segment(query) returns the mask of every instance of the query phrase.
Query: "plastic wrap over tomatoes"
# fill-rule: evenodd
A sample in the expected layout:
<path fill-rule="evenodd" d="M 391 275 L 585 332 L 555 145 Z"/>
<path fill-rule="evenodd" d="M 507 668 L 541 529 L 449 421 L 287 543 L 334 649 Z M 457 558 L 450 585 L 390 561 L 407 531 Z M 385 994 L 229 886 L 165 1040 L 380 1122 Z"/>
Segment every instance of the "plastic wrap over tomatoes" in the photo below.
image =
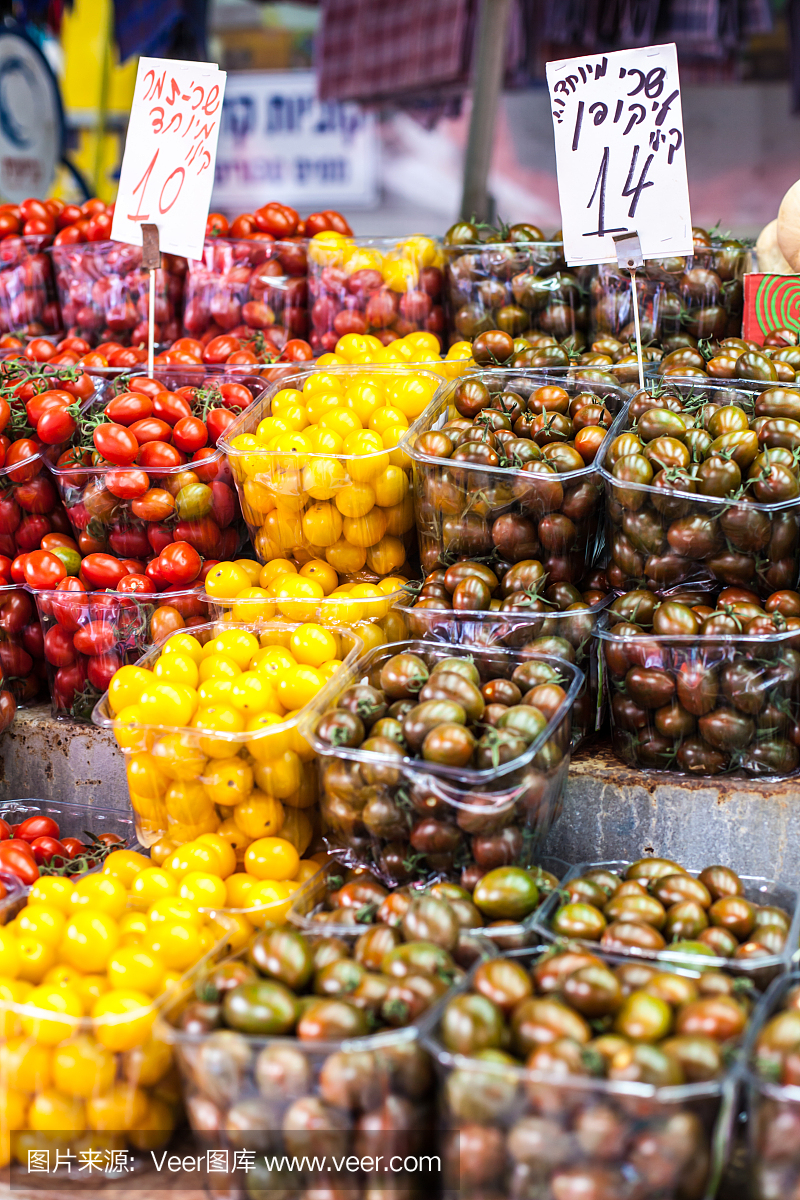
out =
<path fill-rule="evenodd" d="M 134 345 L 146 344 L 148 324 L 149 272 L 141 267 L 141 247 L 105 241 L 99 243 L 54 246 L 51 250 L 64 327 L 95 344 L 110 339 Z M 173 255 L 162 254 L 162 268 L 156 272 L 155 337 L 157 343 L 169 343 L 178 336 L 186 260 Z"/>

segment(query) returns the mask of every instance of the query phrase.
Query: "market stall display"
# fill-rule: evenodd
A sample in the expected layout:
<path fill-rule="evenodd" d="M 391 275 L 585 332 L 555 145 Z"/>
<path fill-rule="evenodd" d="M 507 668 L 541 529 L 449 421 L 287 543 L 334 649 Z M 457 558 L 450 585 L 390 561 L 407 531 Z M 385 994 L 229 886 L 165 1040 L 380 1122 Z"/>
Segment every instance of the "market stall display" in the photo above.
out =
<path fill-rule="evenodd" d="M 652 789 L 702 778 L 787 780 L 800 774 L 800 353 L 797 333 L 775 327 L 761 346 L 740 336 L 744 242 L 695 229 L 691 257 L 646 263 L 640 294 L 646 388 L 640 388 L 627 274 L 609 266 L 568 269 L 561 244 L 527 223 L 493 229 L 463 222 L 440 236 L 358 239 L 337 212 L 301 215 L 275 202 L 234 219 L 211 213 L 201 261 L 164 258 L 157 280 L 155 370 L 145 375 L 148 280 L 138 248 L 110 242 L 111 208 L 33 201 L 0 209 L 0 733 L 50 686 L 56 716 L 110 730 L 125 761 L 129 803 L 119 812 L 57 800 L 0 802 L 0 1164 L 23 1163 L 34 1136 L 118 1137 L 136 1155 L 166 1145 L 185 1114 L 202 1147 L 305 1150 L 329 1136 L 337 1149 L 369 1152 L 366 1137 L 441 1154 L 443 1195 L 546 1200 L 711 1200 L 729 1141 L 743 1046 L 750 1094 L 751 1159 L 760 1200 L 795 1191 L 796 977 L 787 974 L 800 940 L 797 881 L 735 872 L 704 851 L 685 868 L 632 828 L 625 861 L 573 864 L 542 858 L 577 745 L 606 726 L 619 761 L 649 773 Z M 241 1185 L 252 1200 L 281 1182 L 261 1165 Z M 317 1200 L 339 1191 L 310 1178 L 296 1191 Z M 350 1189 L 372 1200 L 380 1193 L 369 1174 Z M 417 1195 L 416 1178 L 393 1190 Z"/>

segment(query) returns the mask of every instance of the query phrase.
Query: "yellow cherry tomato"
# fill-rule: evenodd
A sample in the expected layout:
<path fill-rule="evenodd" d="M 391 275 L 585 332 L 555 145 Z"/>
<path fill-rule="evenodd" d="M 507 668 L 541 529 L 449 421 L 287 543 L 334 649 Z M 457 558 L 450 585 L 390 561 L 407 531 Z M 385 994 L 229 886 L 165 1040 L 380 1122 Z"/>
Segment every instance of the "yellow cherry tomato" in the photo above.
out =
<path fill-rule="evenodd" d="M 399 569 L 406 560 L 406 553 L 404 545 L 400 538 L 387 535 L 380 539 L 378 543 L 369 547 L 366 552 L 367 564 L 371 570 L 380 575 L 389 574 Z"/>
<path fill-rule="evenodd" d="M 294 879 L 300 859 L 294 846 L 286 840 L 279 837 L 265 837 L 253 842 L 245 852 L 245 870 L 259 880 L 284 881 Z"/>
<path fill-rule="evenodd" d="M 325 663 L 336 656 L 337 648 L 336 642 L 332 634 L 321 626 L 315 623 L 306 623 L 299 626 L 292 634 L 290 645 L 290 649 L 298 664 L 314 667 L 320 667 Z"/>
<path fill-rule="evenodd" d="M 196 708 L 196 693 L 187 686 L 171 682 L 163 681 L 148 686 L 142 693 L 138 703 L 147 723 L 155 725 L 179 727 L 188 725 Z"/>
<path fill-rule="evenodd" d="M 19 914 L 16 921 L 16 926 L 19 936 L 29 935 L 55 948 L 59 945 L 66 925 L 66 916 L 62 910 L 52 905 L 32 903 L 29 898 L 29 903 Z"/>
<path fill-rule="evenodd" d="M 317 582 L 322 586 L 325 596 L 329 595 L 338 585 L 338 576 L 334 569 L 323 559 L 312 559 L 301 567 L 299 573 L 301 577 L 309 578 Z"/>
<path fill-rule="evenodd" d="M 298 754 L 293 750 L 289 749 L 279 756 L 257 763 L 254 772 L 256 782 L 262 793 L 266 796 L 281 800 L 290 798 L 300 785 L 302 772 L 302 767 Z"/>
<path fill-rule="evenodd" d="M 283 807 L 277 799 L 257 791 L 237 805 L 234 810 L 234 820 L 237 826 L 248 838 L 255 839 L 279 833 L 284 821 Z"/>
<path fill-rule="evenodd" d="M 128 1082 L 140 1087 L 152 1087 L 160 1082 L 168 1072 L 173 1062 L 172 1052 L 169 1045 L 157 1038 L 150 1038 L 143 1044 L 126 1053 L 123 1066 L 123 1073 Z"/>
<path fill-rule="evenodd" d="M 113 676 L 109 685 L 109 705 L 114 713 L 118 714 L 126 707 L 137 704 L 143 691 L 153 680 L 150 672 L 133 665 L 126 665 L 118 669 Z"/>
<path fill-rule="evenodd" d="M 31 1130 L 42 1132 L 82 1132 L 86 1127 L 85 1107 L 83 1101 L 54 1089 L 48 1089 L 35 1095 L 28 1111 L 28 1125 Z"/>
<path fill-rule="evenodd" d="M 185 684 L 192 688 L 196 689 L 199 682 L 199 669 L 193 658 L 188 655 L 179 653 L 173 653 L 166 655 L 162 655 L 156 663 L 153 670 L 155 677 L 163 681 Z"/>
<path fill-rule="evenodd" d="M 233 562 L 219 562 L 207 575 L 205 581 L 205 588 L 208 595 L 217 598 L 234 598 L 242 589 L 251 585 L 251 578 L 249 573 L 238 564 Z"/>
<path fill-rule="evenodd" d="M 289 749 L 291 743 L 290 732 L 286 726 L 286 719 L 270 713 L 264 713 L 250 720 L 247 725 L 246 733 L 254 735 L 248 738 L 247 747 L 251 756 L 259 762 L 268 761 Z"/>
<path fill-rule="evenodd" d="M 35 1015 L 21 1014 L 22 1033 L 43 1045 L 53 1046 L 74 1034 L 84 1011 L 80 997 L 71 987 L 48 986 L 43 984 L 30 992 L 25 1005 L 37 1010 Z"/>
<path fill-rule="evenodd" d="M 383 507 L 390 507 L 401 502 L 408 491 L 410 486 L 407 476 L 401 468 L 389 465 L 375 480 L 373 485 L 375 492 L 377 504 Z"/>
<path fill-rule="evenodd" d="M 316 696 L 324 685 L 325 679 L 315 667 L 303 665 L 297 665 L 278 682 L 278 696 L 285 708 L 291 710 L 302 708 Z"/>
<path fill-rule="evenodd" d="M 290 560 L 283 558 L 279 558 L 265 564 L 261 568 L 258 581 L 259 586 L 264 589 L 268 589 L 271 583 L 273 582 L 283 574 L 297 574 L 297 567 Z"/>
<path fill-rule="evenodd" d="M 247 897 L 251 889 L 257 882 L 254 877 L 245 873 L 238 872 L 229 876 L 225 882 L 227 906 L 233 908 L 244 908 L 248 907 Z"/>
<path fill-rule="evenodd" d="M 301 884 L 305 883 L 316 875 L 321 869 L 320 864 L 312 860 L 301 859 L 295 876 L 295 881 Z"/>
<path fill-rule="evenodd" d="M 147 1040 L 155 1018 L 155 1010 L 148 995 L 139 989 L 115 989 L 100 997 L 93 1006 L 91 1014 L 94 1035 L 101 1044 L 111 1051 L 127 1051 Z"/>
<path fill-rule="evenodd" d="M 207 681 L 223 679 L 233 680 L 241 674 L 243 669 L 231 656 L 220 653 L 215 653 L 204 658 L 200 665 L 199 672 L 199 679 L 202 684 Z"/>
<path fill-rule="evenodd" d="M 53 947 L 38 939 L 25 934 L 17 939 L 17 945 L 19 956 L 18 977 L 33 984 L 40 983 L 49 969 L 54 965 L 56 957 L 56 951 Z M 61 951 L 62 957 L 67 957 L 62 947 Z"/>
<path fill-rule="evenodd" d="M 136 988 L 151 996 L 157 996 L 162 989 L 165 969 L 163 962 L 141 945 L 119 947 L 108 961 L 107 976 L 112 989 Z"/>
<path fill-rule="evenodd" d="M 80 1034 L 62 1043 L 54 1050 L 52 1060 L 53 1081 L 57 1089 L 65 1094 L 83 1098 L 107 1092 L 113 1083 L 116 1073 L 116 1062 L 112 1054 L 92 1037 L 86 1034 Z"/>
<path fill-rule="evenodd" d="M 257 585 L 261 569 L 261 565 L 257 560 L 241 558 L 234 561 L 234 565 L 238 567 L 246 573 L 252 586 Z"/>
<path fill-rule="evenodd" d="M 139 873 L 130 888 L 132 898 L 146 908 L 156 900 L 177 894 L 178 884 L 173 874 L 159 867 L 149 867 Z"/>
<path fill-rule="evenodd" d="M 20 968 L 20 954 L 17 936 L 8 929 L 0 927 L 0 975 L 12 979 L 16 977 Z"/>
<path fill-rule="evenodd" d="M 44 904 L 58 908 L 63 914 L 70 911 L 69 903 L 74 885 L 72 881 L 62 876 L 41 876 L 32 886 L 28 898 L 28 904 Z M 146 859 L 132 851 L 113 851 L 104 862 L 104 872 L 109 863 L 113 863 L 112 870 L 105 872 L 113 875 L 114 868 L 122 855 L 122 861 L 126 861 L 129 854 L 137 859 L 141 859 L 144 865 Z M 0 964 L 0 974 L 5 974 Z"/>
<path fill-rule="evenodd" d="M 224 655 L 230 658 L 244 671 L 248 668 L 251 658 L 260 649 L 258 640 L 254 634 L 245 629 L 229 629 L 220 634 L 210 645 L 213 649 L 211 653 Z"/>
<path fill-rule="evenodd" d="M 285 921 L 292 904 L 292 893 L 286 882 L 265 880 L 257 883 L 248 896 L 248 920 L 258 929 L 272 923 L 279 924 Z"/>
<path fill-rule="evenodd" d="M 199 926 L 181 921 L 166 921 L 153 926 L 142 944 L 164 963 L 168 968 L 183 971 L 198 961 L 202 954 L 202 947 Z"/>
<path fill-rule="evenodd" d="M 148 910 L 146 916 L 148 923 L 148 933 L 152 927 L 182 921 L 200 928 L 203 919 L 196 905 L 182 898 L 174 897 L 156 901 Z"/>
<path fill-rule="evenodd" d="M 81 911 L 89 911 L 105 914 L 117 922 L 124 912 L 127 904 L 127 894 L 123 885 L 116 877 L 100 874 L 86 875 L 75 883 L 70 900 L 72 912 Z"/>
<path fill-rule="evenodd" d="M 192 635 L 185 632 L 177 632 L 171 636 L 162 648 L 161 658 L 174 653 L 190 657 L 198 666 L 203 657 L 203 645 Z"/>
<path fill-rule="evenodd" d="M 110 989 L 106 975 L 90 974 L 84 976 L 76 982 L 75 989 L 80 996 L 86 1012 L 90 1012 L 96 1000 Z"/>
<path fill-rule="evenodd" d="M 311 842 L 313 835 L 313 829 L 309 818 L 302 809 L 295 807 L 287 807 L 285 823 L 281 831 L 281 837 L 291 843 L 301 857 Z"/>
<path fill-rule="evenodd" d="M 235 953 L 249 944 L 253 937 L 254 927 L 248 917 L 241 913 L 225 912 L 219 912 L 209 918 L 208 929 L 215 941 L 225 937 L 230 950 Z"/>
<path fill-rule="evenodd" d="M 5 1087 L 28 1093 L 43 1092 L 50 1087 L 52 1080 L 52 1053 L 50 1049 L 25 1036 L 15 1036 L 0 1045 L 0 1079 Z"/>
<path fill-rule="evenodd" d="M 106 970 L 109 959 L 117 948 L 120 936 L 118 923 L 105 912 L 96 912 L 88 909 L 75 912 L 66 928 L 61 949 L 61 958 L 70 964 L 91 973 L 100 973 Z"/>
<path fill-rule="evenodd" d="M 124 888 L 129 888 L 140 871 L 151 865 L 150 860 L 139 852 L 128 850 L 117 850 L 108 855 L 103 864 L 102 874 L 117 878 Z M 33 892 L 43 885 L 48 898 L 45 902 L 56 904 L 63 911 L 71 911 L 68 907 L 74 885 L 61 877 L 54 876 L 38 879 L 29 899 L 29 903 L 34 900 Z M 65 896 L 67 907 L 62 903 Z"/>
<path fill-rule="evenodd" d="M 386 528 L 386 518 L 381 508 L 376 506 L 364 517 L 350 519 L 345 517 L 343 524 L 344 538 L 353 545 L 366 549 L 377 544 L 385 534 Z"/>
<path fill-rule="evenodd" d="M 43 978 L 42 985 L 59 986 L 65 986 L 77 989 L 77 984 L 83 977 L 82 973 L 76 968 L 72 967 L 67 964 L 57 964 L 48 971 Z"/>
<path fill-rule="evenodd" d="M 161 736 L 153 745 L 152 758 L 160 772 L 170 781 L 191 781 L 201 776 L 206 764 L 206 757 L 199 749 L 197 736 L 187 732 L 180 733 L 176 732 Z M 165 786 L 161 791 L 167 791 Z"/>
<path fill-rule="evenodd" d="M 269 679 L 256 669 L 243 672 L 231 685 L 230 703 L 240 712 L 250 717 L 262 712 L 271 712 L 281 715 L 283 709 Z"/>
<path fill-rule="evenodd" d="M 339 574 L 353 574 L 361 570 L 366 562 L 366 552 L 364 548 L 355 546 L 343 538 L 333 546 L 327 549 L 325 553 L 326 559 Z"/>
<path fill-rule="evenodd" d="M 126 706 L 115 718 L 113 726 L 114 735 L 118 745 L 124 750 L 146 750 L 153 739 L 153 735 L 141 727 L 146 724 L 146 716 L 139 704 Z"/>
<path fill-rule="evenodd" d="M 236 855 L 230 843 L 220 833 L 207 833 L 201 835 L 197 840 L 198 845 L 210 847 L 217 856 L 219 865 L 215 871 L 222 879 L 226 879 L 236 871 Z"/>
<path fill-rule="evenodd" d="M 207 872 L 190 872 L 184 876 L 181 882 L 179 892 L 179 897 L 204 908 L 218 908 L 225 905 L 227 893 L 223 880 L 217 876 Z"/>
<path fill-rule="evenodd" d="M 244 728 L 245 720 L 242 714 L 232 706 L 220 705 L 210 705 L 199 709 L 193 721 L 194 727 L 208 734 L 218 733 L 229 736 L 241 733 Z M 230 739 L 207 736 L 200 739 L 200 748 L 209 758 L 230 758 L 232 748 Z"/>
<path fill-rule="evenodd" d="M 180 872 L 181 879 L 191 872 L 198 871 L 221 876 L 223 857 L 225 853 L 225 862 L 229 861 L 226 852 L 218 849 L 219 841 L 225 846 L 224 839 L 219 838 L 215 832 L 209 832 L 200 835 L 182 848 L 181 857 L 182 868 Z M 211 842 L 207 841 L 208 837 L 215 840 Z M 226 847 L 228 853 L 231 848 Z"/>
<path fill-rule="evenodd" d="M 149 928 L 149 924 L 143 912 L 132 911 L 125 914 L 119 924 L 120 934 L 120 946 L 136 944 L 146 935 Z"/>

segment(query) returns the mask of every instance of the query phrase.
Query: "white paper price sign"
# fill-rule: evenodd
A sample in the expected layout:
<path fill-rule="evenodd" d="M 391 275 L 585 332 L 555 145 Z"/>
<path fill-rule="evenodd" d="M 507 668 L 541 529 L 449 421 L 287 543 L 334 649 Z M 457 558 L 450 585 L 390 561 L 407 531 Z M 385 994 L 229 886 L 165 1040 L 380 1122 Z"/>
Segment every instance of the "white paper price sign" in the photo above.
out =
<path fill-rule="evenodd" d="M 558 180 L 566 261 L 571 265 L 617 262 L 613 235 L 637 231 L 645 258 L 692 253 L 692 229 L 685 158 L 679 75 L 674 43 L 547 63 L 547 75 L 554 125 Z"/>
<path fill-rule="evenodd" d="M 201 258 L 215 169 L 216 153 L 226 76 L 215 64 L 151 58 L 140 58 L 111 233 L 112 240 L 142 245 L 141 224 L 150 223 L 158 226 L 160 250 L 193 258 Z"/>

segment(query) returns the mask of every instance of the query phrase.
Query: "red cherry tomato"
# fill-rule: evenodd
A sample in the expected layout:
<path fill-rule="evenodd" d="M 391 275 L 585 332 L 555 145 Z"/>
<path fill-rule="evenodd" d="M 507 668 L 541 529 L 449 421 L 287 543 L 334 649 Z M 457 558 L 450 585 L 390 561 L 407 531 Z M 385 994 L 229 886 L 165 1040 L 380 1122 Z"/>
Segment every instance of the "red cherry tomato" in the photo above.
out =
<path fill-rule="evenodd" d="M 55 624 L 44 634 L 44 650 L 46 660 L 57 668 L 70 665 L 76 660 L 76 655 L 72 633 L 61 624 Z"/>
<path fill-rule="evenodd" d="M 83 856 L 87 848 L 85 844 L 77 837 L 69 836 L 61 839 L 61 844 L 67 852 L 70 858 Z"/>
<path fill-rule="evenodd" d="M 159 557 L 159 564 L 161 572 L 169 583 L 177 584 L 182 583 L 187 584 L 193 582 L 201 571 L 202 561 L 196 549 L 185 541 L 177 541 L 172 543 L 163 550 Z"/>
<path fill-rule="evenodd" d="M 185 417 L 177 422 L 173 431 L 173 443 L 179 450 L 189 453 L 193 453 L 203 448 L 208 443 L 208 431 L 203 421 L 194 417 Z"/>
<path fill-rule="evenodd" d="M 225 334 L 214 337 L 206 346 L 203 352 L 203 362 L 207 364 L 218 364 L 226 362 L 231 355 L 240 349 L 240 344 L 238 339 L 230 335 Z"/>
<path fill-rule="evenodd" d="M 235 238 L 245 238 L 250 236 L 257 228 L 255 216 L 252 214 L 241 214 L 232 223 L 229 230 L 230 237 Z"/>
<path fill-rule="evenodd" d="M 139 465 L 149 471 L 167 470 L 182 465 L 186 460 L 185 455 L 169 443 L 158 441 L 152 441 L 144 444 L 140 449 L 137 461 Z"/>
<path fill-rule="evenodd" d="M 50 552 L 40 550 L 27 553 L 23 567 L 25 582 L 34 589 L 50 589 L 55 587 L 67 574 L 66 568 L 59 558 Z"/>
<path fill-rule="evenodd" d="M 256 210 L 254 215 L 256 226 L 259 231 L 268 233 L 277 239 L 291 236 L 295 234 L 299 220 L 299 214 L 289 206 L 275 202 L 271 202 Z"/>
<path fill-rule="evenodd" d="M 207 413 L 206 420 L 206 424 L 211 442 L 215 447 L 220 437 L 230 428 L 236 418 L 234 414 L 226 409 L 216 408 L 211 410 Z"/>
<path fill-rule="evenodd" d="M 44 815 L 35 815 L 21 822 L 18 828 L 16 836 L 28 842 L 40 837 L 49 837 L 58 838 L 60 834 L 59 826 L 55 820 Z"/>
<path fill-rule="evenodd" d="M 37 424 L 36 430 L 38 438 L 46 445 L 56 445 L 69 441 L 77 428 L 77 422 L 71 413 L 64 406 L 53 406 L 43 414 Z"/>
<path fill-rule="evenodd" d="M 115 589 L 120 580 L 128 573 L 116 557 L 105 553 L 92 553 L 83 559 L 80 571 L 80 578 L 91 590 L 100 590 Z"/>
<path fill-rule="evenodd" d="M 131 426 L 136 422 L 151 416 L 153 411 L 153 403 L 152 398 L 140 392 L 130 391 L 117 396 L 108 403 L 104 411 L 109 420 L 117 424 L 125 426 Z"/>
<path fill-rule="evenodd" d="M 0 841 L 8 840 L 12 837 L 11 826 L 4 820 L 0 818 Z"/>
<path fill-rule="evenodd" d="M 162 391 L 153 399 L 152 415 L 164 421 L 173 426 L 182 419 L 191 417 L 192 413 L 191 406 L 185 398 L 169 391 Z"/>
<path fill-rule="evenodd" d="M 41 471 L 40 447 L 39 443 L 28 438 L 22 438 L 12 443 L 6 452 L 5 465 L 9 479 L 15 483 L 22 483 L 33 479 Z"/>
<path fill-rule="evenodd" d="M 229 229 L 229 224 L 227 219 L 223 214 L 217 213 L 210 213 L 207 218 L 206 227 L 206 237 L 224 237 L 228 235 Z"/>
<path fill-rule="evenodd" d="M 166 421 L 153 417 L 146 417 L 133 423 L 129 428 L 141 446 L 145 443 L 154 441 L 171 442 L 173 433 L 172 428 Z"/>
<path fill-rule="evenodd" d="M 89 659 L 87 665 L 87 676 L 89 681 L 98 691 L 105 692 L 108 688 L 110 682 L 117 670 L 123 665 L 123 661 L 118 653 L 102 653 Z"/>
<path fill-rule="evenodd" d="M 35 860 L 38 865 L 48 864 L 56 857 L 60 857 L 66 861 L 71 857 L 62 843 L 54 836 L 41 836 L 31 842 L 31 849 Z"/>
<path fill-rule="evenodd" d="M 150 487 L 149 477 L 145 471 L 137 469 L 120 469 L 109 470 L 105 477 L 105 486 L 111 494 L 121 499 L 135 499 L 144 495 Z"/>
<path fill-rule="evenodd" d="M 280 360 L 293 362 L 302 361 L 309 361 L 313 359 L 313 351 L 309 343 L 302 339 L 301 338 L 291 339 L 286 342 L 280 355 Z"/>
<path fill-rule="evenodd" d="M 151 579 L 146 575 L 139 573 L 132 573 L 122 578 L 116 588 L 117 592 L 136 594 L 153 594 L 157 592 L 155 585 Z"/>
<path fill-rule="evenodd" d="M 93 442 L 99 454 L 109 462 L 119 465 L 127 465 L 135 460 L 139 450 L 139 444 L 136 438 L 129 429 L 121 425 L 111 424 L 106 424 L 96 427 L 93 433 Z"/>
<path fill-rule="evenodd" d="M 34 857 L 27 843 L 22 843 L 15 839 L 0 842 L 0 867 L 14 875 L 26 885 L 32 885 L 39 877 L 39 869 Z"/>

